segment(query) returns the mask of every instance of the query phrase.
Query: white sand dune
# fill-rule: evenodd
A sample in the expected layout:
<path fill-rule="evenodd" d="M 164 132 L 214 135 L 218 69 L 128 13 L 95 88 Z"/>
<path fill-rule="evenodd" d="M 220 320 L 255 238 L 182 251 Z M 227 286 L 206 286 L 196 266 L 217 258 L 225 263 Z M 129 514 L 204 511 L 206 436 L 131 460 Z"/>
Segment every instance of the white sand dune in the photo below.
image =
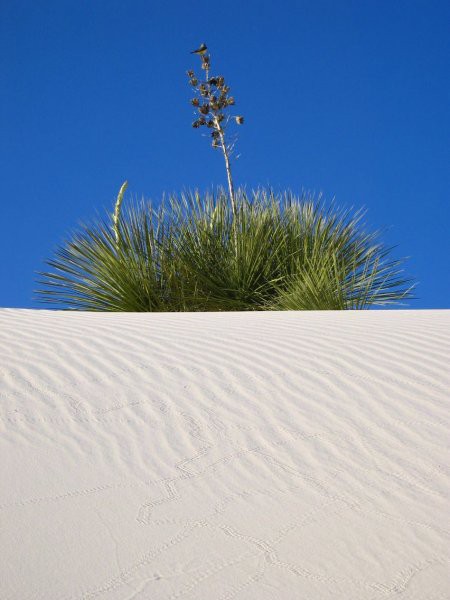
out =
<path fill-rule="evenodd" d="M 1 485 L 0 502 L 0 600 L 388 600 L 448 600 L 450 596 L 450 520 L 449 405 L 450 311 L 408 311 L 175 314 L 104 314 L 19 310 L 0 310 Z"/>

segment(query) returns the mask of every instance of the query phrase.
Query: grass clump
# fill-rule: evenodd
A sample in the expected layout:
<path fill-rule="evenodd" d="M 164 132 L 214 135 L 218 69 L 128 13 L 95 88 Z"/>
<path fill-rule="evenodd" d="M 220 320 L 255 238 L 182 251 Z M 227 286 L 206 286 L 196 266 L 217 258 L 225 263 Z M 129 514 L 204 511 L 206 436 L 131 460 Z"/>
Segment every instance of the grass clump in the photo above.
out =
<path fill-rule="evenodd" d="M 157 209 L 143 202 L 121 210 L 124 188 L 119 194 L 114 214 L 93 224 L 84 226 L 56 250 L 55 258 L 47 262 L 52 269 L 41 274 L 39 299 L 59 308 L 79 310 L 147 312 L 152 311 L 321 310 L 362 309 L 375 305 L 389 305 L 411 297 L 411 283 L 401 275 L 402 261 L 390 258 L 390 250 L 379 241 L 379 232 L 366 233 L 362 224 L 363 214 L 327 207 L 321 202 L 305 196 L 299 198 L 289 193 L 278 195 L 269 190 L 260 190 L 249 195 L 242 188 L 235 191 L 234 208 L 225 189 L 202 196 L 197 192 L 171 197 Z"/>

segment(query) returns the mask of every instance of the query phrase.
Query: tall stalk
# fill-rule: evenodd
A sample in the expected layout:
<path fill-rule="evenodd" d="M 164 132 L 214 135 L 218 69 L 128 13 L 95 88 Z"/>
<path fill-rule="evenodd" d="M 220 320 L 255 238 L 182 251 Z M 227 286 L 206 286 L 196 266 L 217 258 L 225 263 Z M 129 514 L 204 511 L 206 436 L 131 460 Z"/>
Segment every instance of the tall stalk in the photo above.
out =
<path fill-rule="evenodd" d="M 210 76 L 211 59 L 205 44 L 202 44 L 199 49 L 193 52 L 201 58 L 201 67 L 205 74 L 204 79 L 199 79 L 193 70 L 188 71 L 189 82 L 196 92 L 191 104 L 197 109 L 198 117 L 191 125 L 195 128 L 206 126 L 210 131 L 212 142 L 212 147 L 221 149 L 224 157 L 229 193 L 234 225 L 235 242 L 237 242 L 236 222 L 237 218 L 237 206 L 232 174 L 230 158 L 234 148 L 235 141 L 228 142 L 226 135 L 231 118 L 240 126 L 245 121 L 241 115 L 231 115 L 226 113 L 227 109 L 235 104 L 234 98 L 229 95 L 230 88 L 226 84 L 224 76 Z"/>
<path fill-rule="evenodd" d="M 223 131 L 219 123 L 216 123 L 217 129 L 219 133 L 219 137 L 222 150 L 224 157 L 225 164 L 230 198 L 234 219 L 236 219 L 237 213 L 236 202 L 233 181 L 232 177 L 230 161 L 228 149 L 225 140 L 225 136 Z"/>

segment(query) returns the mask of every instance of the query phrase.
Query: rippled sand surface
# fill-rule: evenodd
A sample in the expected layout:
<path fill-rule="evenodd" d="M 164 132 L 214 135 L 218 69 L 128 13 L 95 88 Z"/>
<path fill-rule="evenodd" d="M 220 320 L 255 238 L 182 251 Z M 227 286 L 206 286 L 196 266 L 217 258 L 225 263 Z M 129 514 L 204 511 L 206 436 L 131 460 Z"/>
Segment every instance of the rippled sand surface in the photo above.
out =
<path fill-rule="evenodd" d="M 450 311 L 401 311 L 138 314 L 78 313 L 0 309 L 0 598 L 4 600 L 332 600 L 450 600 L 450 509 L 449 412 Z"/>

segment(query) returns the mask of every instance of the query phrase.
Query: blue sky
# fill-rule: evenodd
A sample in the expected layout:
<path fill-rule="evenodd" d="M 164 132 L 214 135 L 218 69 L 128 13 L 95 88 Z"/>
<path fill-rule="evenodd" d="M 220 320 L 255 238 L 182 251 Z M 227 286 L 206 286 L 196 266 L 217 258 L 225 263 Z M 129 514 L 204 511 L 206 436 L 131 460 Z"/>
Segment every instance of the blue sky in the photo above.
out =
<path fill-rule="evenodd" d="M 396 247 L 395 256 L 410 256 L 406 270 L 420 282 L 410 308 L 449 308 L 448 238 L 450 175 L 450 44 L 449 39 L 450 5 L 449 1 L 349 0 L 195 2 L 90 0 L 24 1 L 0 0 L 0 157 L 2 189 L 0 307 L 37 307 L 32 298 L 36 272 L 78 222 L 112 207 L 119 186 L 128 178 L 130 195 L 158 200 L 163 193 L 196 187 L 206 189 L 226 182 L 221 156 L 211 150 L 206 139 L 190 127 L 192 112 L 185 70 L 197 64 L 188 51 L 204 40 L 211 50 L 215 71 L 226 76 L 246 124 L 240 129 L 235 181 L 250 188 L 267 184 L 276 188 L 320 192 L 342 206 L 367 207 L 369 228 L 388 227 L 383 240 Z"/>

